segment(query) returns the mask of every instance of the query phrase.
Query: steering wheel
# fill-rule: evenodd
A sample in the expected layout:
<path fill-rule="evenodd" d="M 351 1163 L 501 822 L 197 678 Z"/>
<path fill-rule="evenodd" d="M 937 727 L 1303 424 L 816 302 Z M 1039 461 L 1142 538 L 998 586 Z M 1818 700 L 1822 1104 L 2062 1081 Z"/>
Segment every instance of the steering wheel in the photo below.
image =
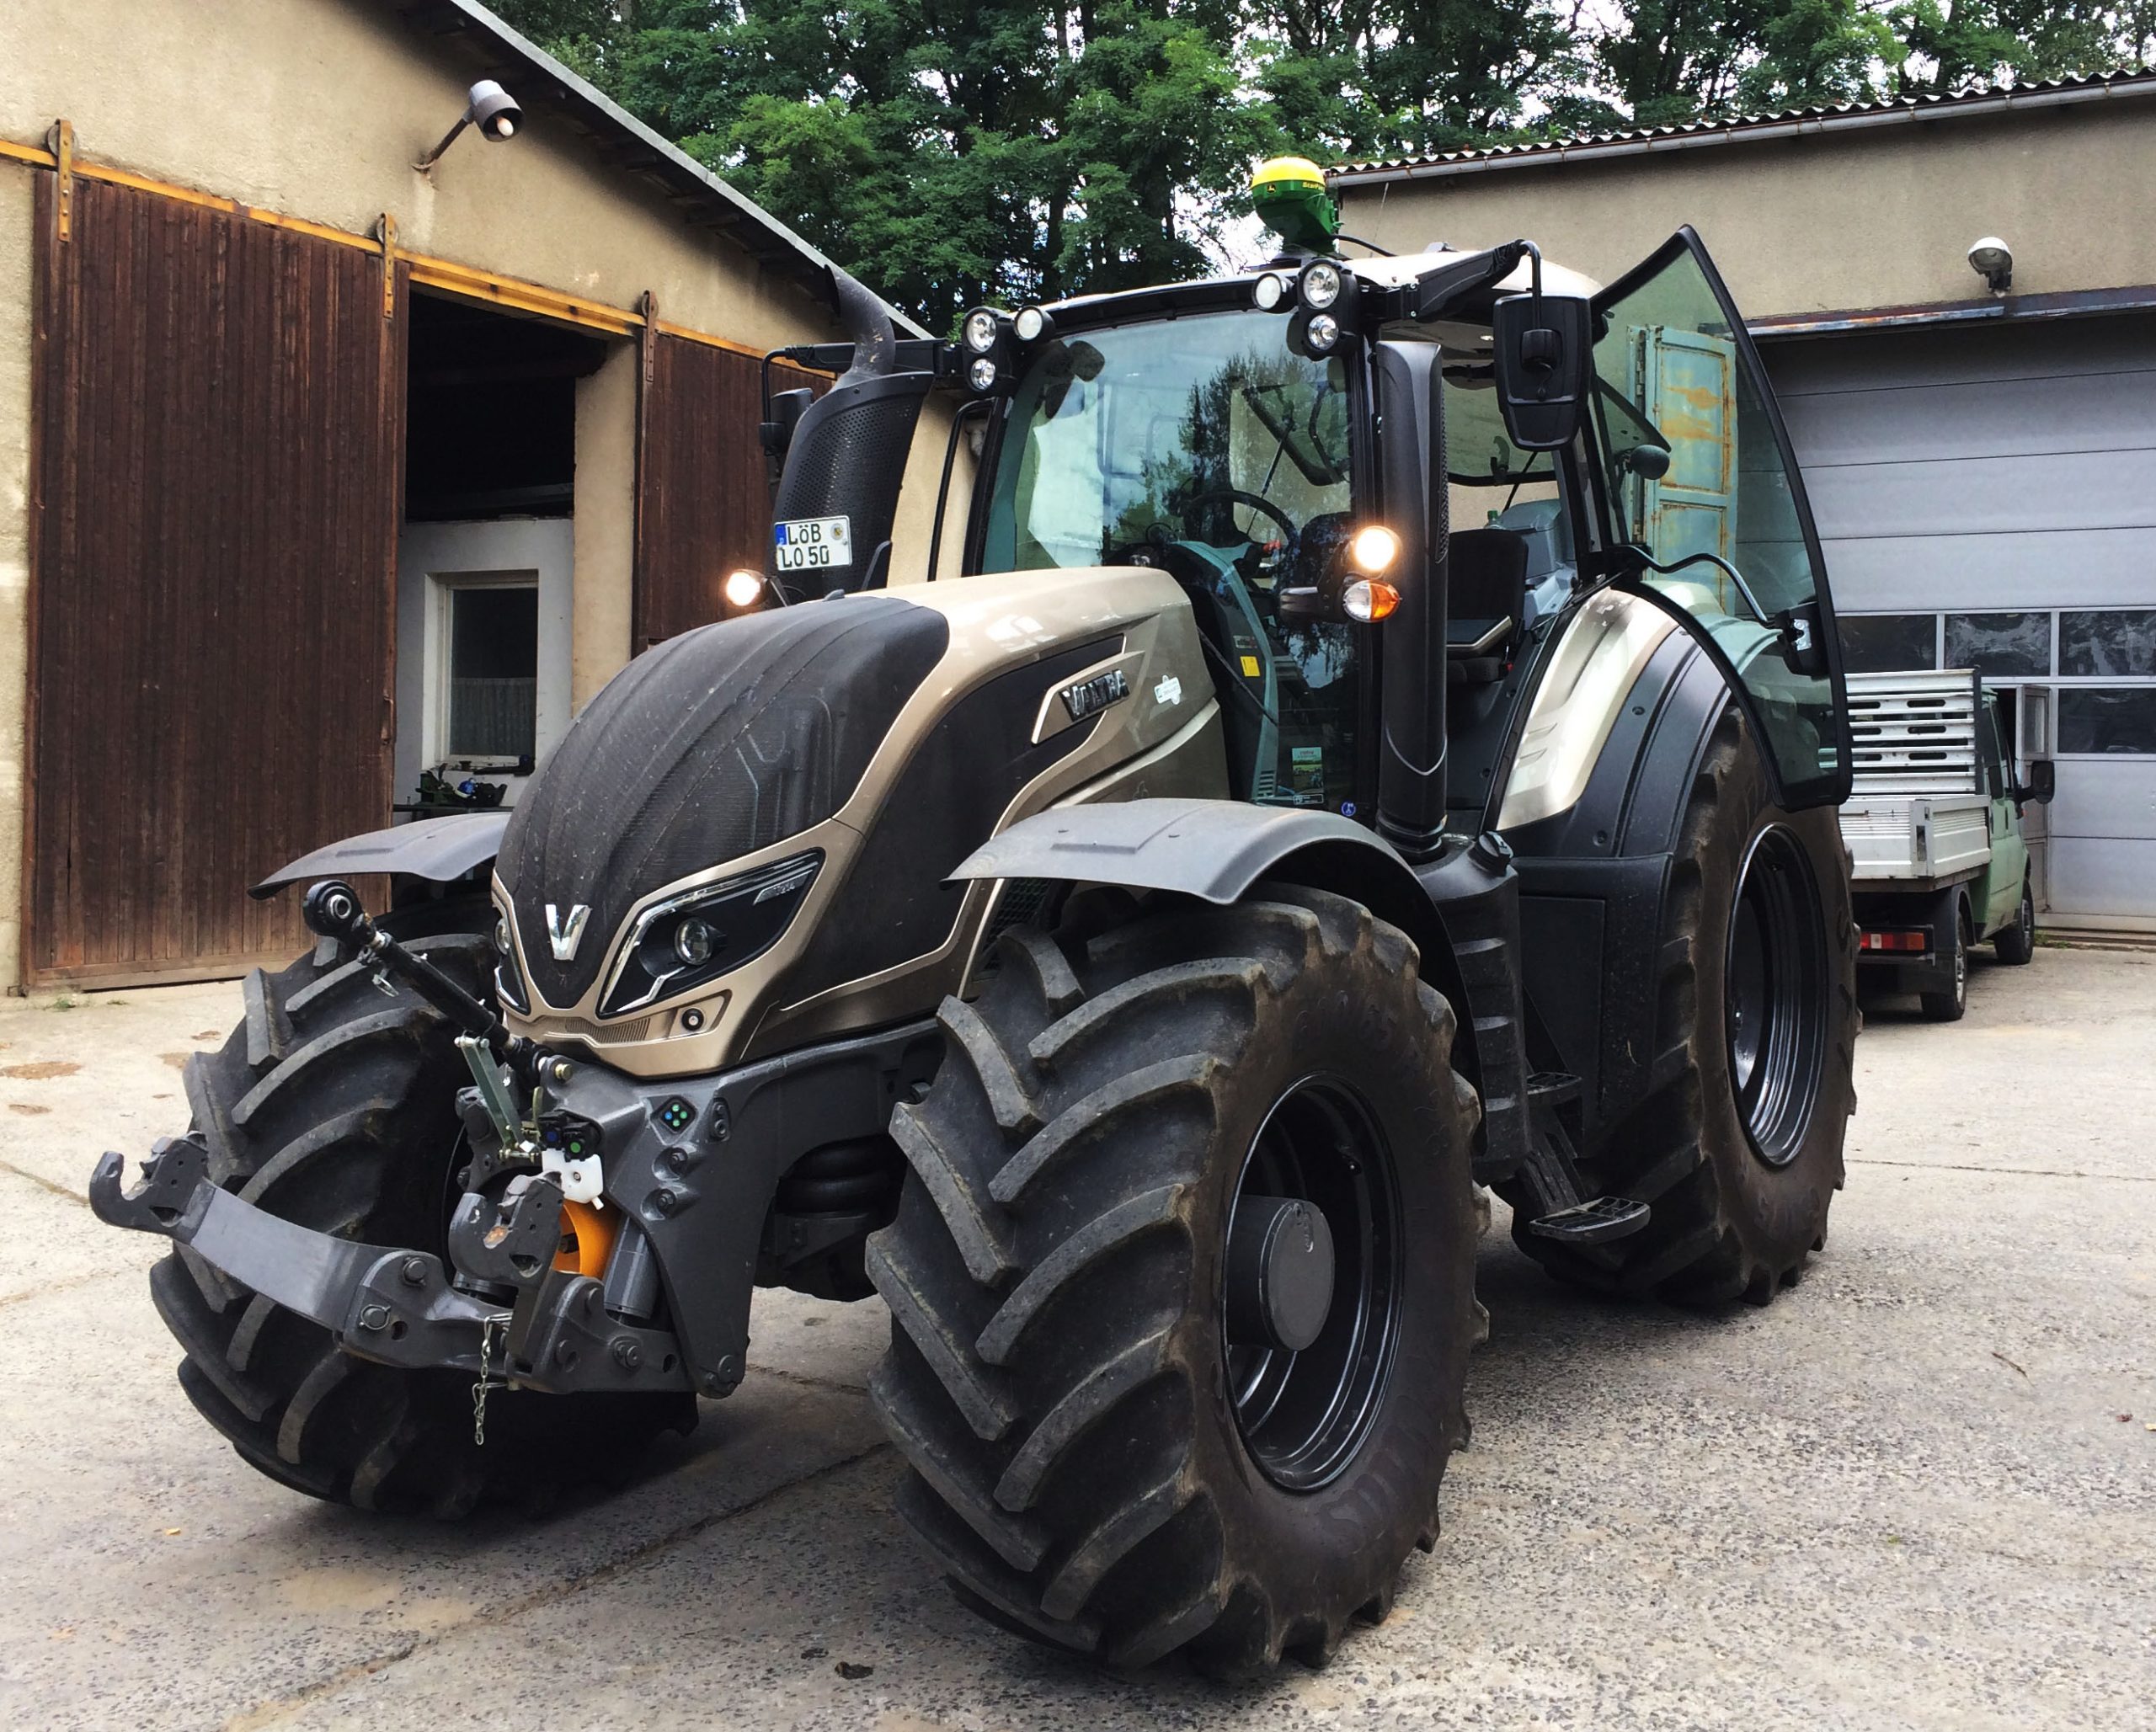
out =
<path fill-rule="evenodd" d="M 1261 513 L 1273 520 L 1280 527 L 1286 541 L 1292 544 L 1299 535 L 1299 527 L 1283 509 L 1262 495 L 1235 488 L 1211 489 L 1192 496 L 1187 504 L 1191 508 L 1212 500 L 1225 500 Z"/>

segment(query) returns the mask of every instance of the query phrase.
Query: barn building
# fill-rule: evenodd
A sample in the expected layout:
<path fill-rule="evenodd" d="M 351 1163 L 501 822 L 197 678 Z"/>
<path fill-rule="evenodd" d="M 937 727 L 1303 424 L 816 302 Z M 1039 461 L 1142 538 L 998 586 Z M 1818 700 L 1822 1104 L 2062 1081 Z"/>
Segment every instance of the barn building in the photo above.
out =
<path fill-rule="evenodd" d="M 2058 797 L 2041 818 L 2036 885 L 2050 928 L 2156 931 L 2156 228 L 2137 216 L 2156 167 L 2156 76 L 2144 73 L 1347 167 L 1331 176 L 1348 232 L 1403 253 L 1440 240 L 1475 248 L 1526 234 L 1563 261 L 1611 282 L 1687 221 L 1706 241 L 1761 347 L 1806 477 L 1853 668 L 1978 667 L 1990 681 L 2017 688 L 2024 752 L 2057 759 Z M 2005 242 L 2011 269 L 1996 286 L 1978 269 L 1970 249 L 1985 238 Z"/>
<path fill-rule="evenodd" d="M 468 0 L 85 0 L 62 16 L 19 6 L 0 14 L 0 982 L 31 988 L 218 977 L 301 946 L 291 899 L 252 903 L 247 884 L 296 854 L 418 805 L 424 770 L 516 790 L 578 708 L 642 646 L 718 616 L 723 573 L 762 560 L 768 494 L 756 427 L 766 352 L 837 338 L 829 267 L 813 247 Z M 423 168 L 483 78 L 497 82 L 520 112 L 506 141 L 470 128 Z M 901 547 L 922 551 L 942 441 L 925 430 L 901 509 Z"/>

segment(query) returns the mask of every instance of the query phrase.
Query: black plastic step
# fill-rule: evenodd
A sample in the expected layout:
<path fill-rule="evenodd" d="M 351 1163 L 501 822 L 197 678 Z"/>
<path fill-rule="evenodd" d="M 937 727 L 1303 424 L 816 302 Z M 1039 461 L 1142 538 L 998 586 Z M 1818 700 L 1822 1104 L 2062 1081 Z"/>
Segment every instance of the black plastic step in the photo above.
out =
<path fill-rule="evenodd" d="M 1570 1244 L 1597 1244 L 1627 1237 L 1645 1228 L 1652 1219 L 1649 1204 L 1614 1196 L 1601 1196 L 1549 1214 L 1529 1223 L 1530 1233 Z"/>

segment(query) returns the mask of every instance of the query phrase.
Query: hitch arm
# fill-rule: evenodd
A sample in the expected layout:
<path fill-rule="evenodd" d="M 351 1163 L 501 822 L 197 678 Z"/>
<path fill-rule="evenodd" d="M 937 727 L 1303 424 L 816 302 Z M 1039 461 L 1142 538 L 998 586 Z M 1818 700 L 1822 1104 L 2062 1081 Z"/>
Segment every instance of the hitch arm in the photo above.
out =
<path fill-rule="evenodd" d="M 536 1051 L 533 1043 L 512 1035 L 498 1015 L 433 964 L 408 950 L 372 921 L 351 885 L 333 878 L 316 883 L 306 893 L 302 912 L 306 925 L 319 935 L 354 945 L 360 964 L 378 977 L 393 978 L 429 1004 L 465 1034 L 483 1041 L 520 1071 Z"/>

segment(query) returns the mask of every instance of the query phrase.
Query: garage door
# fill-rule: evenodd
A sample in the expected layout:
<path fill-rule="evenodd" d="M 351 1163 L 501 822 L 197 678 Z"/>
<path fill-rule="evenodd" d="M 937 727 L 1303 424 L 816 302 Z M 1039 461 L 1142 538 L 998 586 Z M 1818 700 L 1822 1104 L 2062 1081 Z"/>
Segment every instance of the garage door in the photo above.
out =
<path fill-rule="evenodd" d="M 2156 317 L 2141 314 L 1783 340 L 1766 348 L 1824 543 L 1853 668 L 1976 665 L 1993 682 L 2031 688 L 2025 744 L 2057 757 L 2059 796 L 2045 817 L 2041 886 L 2053 924 L 2156 929 Z"/>

